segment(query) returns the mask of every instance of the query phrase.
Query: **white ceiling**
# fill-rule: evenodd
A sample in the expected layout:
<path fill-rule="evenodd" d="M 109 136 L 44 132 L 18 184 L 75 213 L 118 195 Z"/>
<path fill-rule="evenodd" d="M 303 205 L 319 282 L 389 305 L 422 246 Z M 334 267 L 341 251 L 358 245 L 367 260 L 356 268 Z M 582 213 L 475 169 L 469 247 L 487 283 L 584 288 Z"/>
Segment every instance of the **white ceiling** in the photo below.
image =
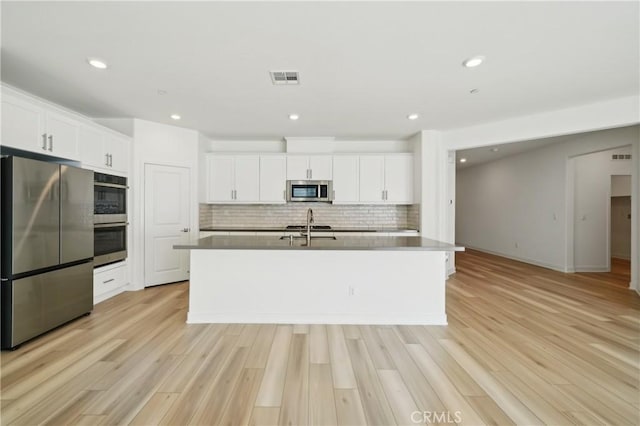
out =
<path fill-rule="evenodd" d="M 541 139 L 522 141 L 515 143 L 509 143 L 475 148 L 456 151 L 456 169 L 462 169 L 493 161 L 518 154 L 538 149 L 553 143 L 560 143 L 576 137 L 576 135 L 566 135 L 564 136 L 552 137 Z M 467 160 L 464 164 L 459 162 L 463 157 Z M 497 149 L 497 151 L 492 151 L 492 149 Z"/>
<path fill-rule="evenodd" d="M 2 80 L 8 83 L 94 117 L 133 117 L 174 124 L 168 115 L 179 112 L 183 118 L 178 125 L 199 130 L 212 138 L 280 138 L 284 136 L 335 136 L 341 138 L 404 138 L 422 129 L 448 129 L 639 93 L 639 2 L 237 2 L 2 2 Z M 272 86 L 268 71 L 282 69 L 300 71 L 300 86 Z M 486 63 L 475 69 L 463 69 L 461 61 L 477 54 L 486 55 Z M 98 72 L 85 63 L 88 56 L 104 58 L 111 68 Z M 405 119 L 412 111 L 421 114 L 416 122 Z M 296 112 L 302 117 L 296 122 L 288 120 L 288 114 Z"/>

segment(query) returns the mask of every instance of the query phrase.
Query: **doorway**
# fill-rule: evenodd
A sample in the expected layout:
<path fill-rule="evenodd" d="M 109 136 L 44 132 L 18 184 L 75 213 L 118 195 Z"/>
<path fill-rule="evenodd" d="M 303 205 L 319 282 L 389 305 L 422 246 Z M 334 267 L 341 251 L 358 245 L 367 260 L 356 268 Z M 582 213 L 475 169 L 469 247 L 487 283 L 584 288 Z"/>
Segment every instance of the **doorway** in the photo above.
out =
<path fill-rule="evenodd" d="M 144 271 L 145 287 L 188 280 L 188 250 L 173 250 L 174 245 L 188 243 L 190 230 L 190 169 L 182 167 L 151 164 L 145 164 L 145 202 L 144 206 L 145 224 L 144 240 L 145 266 Z"/>
<path fill-rule="evenodd" d="M 631 175 L 611 175 L 610 221 L 610 236 L 611 274 L 617 278 L 626 286 L 630 282 L 631 266 L 631 241 L 632 237 L 631 224 Z"/>

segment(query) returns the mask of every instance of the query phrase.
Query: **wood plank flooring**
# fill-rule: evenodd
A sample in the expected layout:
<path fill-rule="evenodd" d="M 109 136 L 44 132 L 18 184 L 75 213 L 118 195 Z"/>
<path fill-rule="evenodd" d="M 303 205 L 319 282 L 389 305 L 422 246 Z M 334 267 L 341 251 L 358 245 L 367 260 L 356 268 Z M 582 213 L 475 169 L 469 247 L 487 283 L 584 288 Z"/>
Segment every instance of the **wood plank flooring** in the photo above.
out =
<path fill-rule="evenodd" d="M 613 274 L 564 274 L 470 250 L 457 256 L 457 273 L 447 283 L 448 326 L 229 325 L 186 325 L 188 282 L 123 294 L 97 305 L 93 313 L 1 356 L 0 423 L 4 425 L 67 424 L 198 425 L 325 425 L 460 424 L 640 425 L 640 296 L 621 285 L 628 277 L 618 263 Z"/>

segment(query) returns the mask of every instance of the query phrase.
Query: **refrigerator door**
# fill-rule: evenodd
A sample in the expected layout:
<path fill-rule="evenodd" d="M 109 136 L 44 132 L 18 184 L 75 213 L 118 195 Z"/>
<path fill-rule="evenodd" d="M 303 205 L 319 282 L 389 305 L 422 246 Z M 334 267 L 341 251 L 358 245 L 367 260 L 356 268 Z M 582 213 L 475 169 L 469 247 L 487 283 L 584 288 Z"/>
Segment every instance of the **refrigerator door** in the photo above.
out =
<path fill-rule="evenodd" d="M 77 265 L 2 283 L 3 289 L 2 295 L 9 303 L 3 304 L 2 333 L 2 348 L 12 348 L 30 339 L 69 321 L 91 311 L 93 307 L 93 262 L 89 261 Z"/>
<path fill-rule="evenodd" d="M 10 157 L 12 172 L 11 177 L 12 207 L 11 217 L 12 225 L 12 274 L 14 275 L 60 264 L 59 262 L 59 165 L 33 160 L 15 157 Z"/>
<path fill-rule="evenodd" d="M 93 216 L 94 204 L 93 171 L 63 165 L 59 167 L 61 172 L 60 183 L 60 263 L 63 264 L 94 257 L 94 229 Z"/>

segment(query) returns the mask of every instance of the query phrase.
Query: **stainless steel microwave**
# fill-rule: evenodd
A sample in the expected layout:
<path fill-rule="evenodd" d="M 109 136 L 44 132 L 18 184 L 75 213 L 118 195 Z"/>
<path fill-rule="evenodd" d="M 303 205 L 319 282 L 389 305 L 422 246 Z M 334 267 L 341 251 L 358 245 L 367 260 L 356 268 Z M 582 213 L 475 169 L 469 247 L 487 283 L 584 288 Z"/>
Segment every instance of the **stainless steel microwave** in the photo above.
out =
<path fill-rule="evenodd" d="M 287 202 L 322 202 L 331 203 L 333 199 L 333 194 L 332 181 L 314 181 L 310 180 L 296 181 L 289 180 L 287 183 Z"/>

